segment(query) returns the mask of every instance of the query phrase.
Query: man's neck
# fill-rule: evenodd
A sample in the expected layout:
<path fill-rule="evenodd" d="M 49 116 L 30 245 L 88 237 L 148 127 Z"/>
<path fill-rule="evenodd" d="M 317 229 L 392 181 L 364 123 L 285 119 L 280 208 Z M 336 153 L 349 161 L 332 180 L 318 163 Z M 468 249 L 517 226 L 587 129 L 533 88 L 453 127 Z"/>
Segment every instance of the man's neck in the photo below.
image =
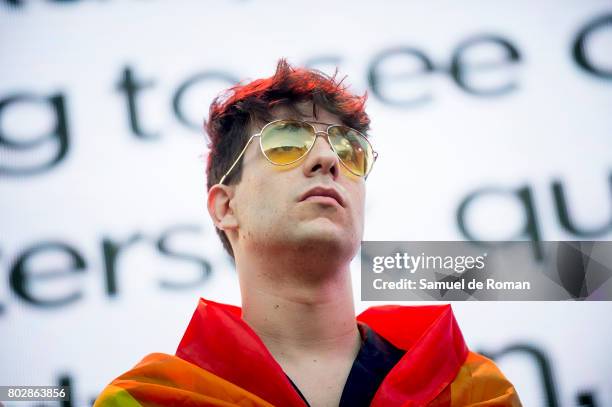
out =
<path fill-rule="evenodd" d="M 350 371 L 361 345 L 361 339 L 355 317 L 349 262 L 352 256 L 339 250 L 314 250 L 307 254 L 304 245 L 298 250 L 280 250 L 273 253 L 240 253 L 236 257 L 237 270 L 239 275 L 242 299 L 242 317 L 258 335 L 274 358 L 312 406 L 338 406 Z"/>
<path fill-rule="evenodd" d="M 282 274 L 278 268 L 272 274 L 251 268 L 247 270 L 240 268 L 242 303 L 242 317 L 259 336 L 277 361 L 298 364 L 301 359 L 308 357 L 344 357 L 353 360 L 359 350 L 360 338 L 355 318 L 351 279 L 348 263 L 341 270 L 331 271 L 326 277 L 312 281 L 296 278 L 276 278 L 280 273 L 286 277 L 292 275 L 305 275 L 309 270 L 285 270 Z M 273 266 L 267 264 L 269 270 Z"/>

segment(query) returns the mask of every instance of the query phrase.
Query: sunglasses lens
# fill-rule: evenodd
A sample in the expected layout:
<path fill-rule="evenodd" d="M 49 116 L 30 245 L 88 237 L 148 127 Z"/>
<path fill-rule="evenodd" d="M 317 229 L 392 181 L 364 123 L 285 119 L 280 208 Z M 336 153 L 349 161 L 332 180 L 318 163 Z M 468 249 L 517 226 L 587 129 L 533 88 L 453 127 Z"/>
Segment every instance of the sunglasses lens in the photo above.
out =
<path fill-rule="evenodd" d="M 268 125 L 263 131 L 261 135 L 261 144 L 264 153 L 269 160 L 278 165 L 286 165 L 295 162 L 304 156 L 310 149 L 315 139 L 312 127 L 308 124 L 303 122 L 288 120 L 282 120 Z"/>
<path fill-rule="evenodd" d="M 372 167 L 374 162 L 374 153 L 372 147 L 363 135 L 350 128 L 342 126 L 334 126 L 329 129 L 329 140 L 342 162 L 351 173 L 360 176 L 364 176 L 368 174 Z"/>

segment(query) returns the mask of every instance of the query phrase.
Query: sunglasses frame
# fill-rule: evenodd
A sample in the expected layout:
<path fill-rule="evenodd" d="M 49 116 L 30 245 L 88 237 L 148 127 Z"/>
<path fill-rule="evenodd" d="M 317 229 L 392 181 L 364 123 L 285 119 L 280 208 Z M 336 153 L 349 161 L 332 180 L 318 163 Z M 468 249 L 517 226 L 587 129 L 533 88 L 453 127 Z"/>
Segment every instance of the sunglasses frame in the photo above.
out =
<path fill-rule="evenodd" d="M 260 137 L 259 141 L 260 150 L 267 161 L 276 166 L 287 166 L 295 163 L 307 156 L 314 146 L 316 142 L 316 138 L 320 135 L 324 135 L 328 143 L 338 158 L 339 162 L 351 173 L 359 177 L 367 178 L 373 167 L 378 155 L 368 138 L 360 132 L 347 126 L 313 121 L 307 121 L 292 119 L 278 119 L 268 123 L 257 133 L 251 136 L 238 156 L 226 173 L 222 177 L 218 183 L 222 185 L 227 177 L 238 163 L 255 137 Z M 312 128 L 314 135 L 314 140 L 309 148 L 302 156 L 295 160 L 284 164 L 279 164 L 271 161 L 265 153 L 262 143 L 262 138 L 261 136 L 268 127 L 280 122 L 293 122 L 304 123 L 308 125 Z M 365 140 L 371 148 L 374 159 L 368 172 L 362 175 L 357 174 L 346 165 L 340 157 L 334 146 L 329 139 L 329 130 L 335 127 L 343 127 L 352 130 Z M 312 124 L 322 124 L 328 126 L 325 131 L 318 131 Z"/>

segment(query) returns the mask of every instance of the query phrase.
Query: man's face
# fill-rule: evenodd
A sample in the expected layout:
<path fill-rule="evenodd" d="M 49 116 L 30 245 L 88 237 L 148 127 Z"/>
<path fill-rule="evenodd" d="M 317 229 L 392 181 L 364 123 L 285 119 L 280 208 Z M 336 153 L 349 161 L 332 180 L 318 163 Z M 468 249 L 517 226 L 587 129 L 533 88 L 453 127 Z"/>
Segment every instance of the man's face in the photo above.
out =
<path fill-rule="evenodd" d="M 234 250 L 251 250 L 266 252 L 273 250 L 299 250 L 307 254 L 333 258 L 337 260 L 350 261 L 358 249 L 363 233 L 365 189 L 364 179 L 356 176 L 346 170 L 324 136 L 320 135 L 307 155 L 294 164 L 286 166 L 277 166 L 270 163 L 261 152 L 258 138 L 254 139 L 243 156 L 241 181 L 235 185 L 235 193 L 231 203 L 238 225 L 238 241 L 234 245 Z M 322 109 L 317 109 L 317 118 L 311 116 L 313 109 L 310 103 L 298 105 L 299 112 L 311 112 L 296 118 L 294 110 L 284 107 L 277 107 L 272 112 L 274 119 L 285 119 L 290 118 L 330 124 L 342 124 L 338 117 Z M 325 192 L 311 191 L 317 187 L 338 192 L 339 200 L 324 196 Z M 327 125 L 313 124 L 318 131 L 326 131 Z M 258 133 L 262 126 L 257 126 L 252 133 Z"/>

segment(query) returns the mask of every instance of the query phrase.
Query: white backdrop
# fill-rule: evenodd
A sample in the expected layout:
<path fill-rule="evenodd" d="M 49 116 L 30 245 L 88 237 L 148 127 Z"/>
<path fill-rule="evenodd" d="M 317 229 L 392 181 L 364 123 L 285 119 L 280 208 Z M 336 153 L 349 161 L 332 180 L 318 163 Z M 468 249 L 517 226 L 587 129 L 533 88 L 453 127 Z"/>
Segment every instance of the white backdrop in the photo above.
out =
<path fill-rule="evenodd" d="M 368 181 L 365 240 L 422 240 L 509 239 L 556 240 L 611 239 L 612 231 L 612 4 L 608 1 L 449 1 L 417 2 L 315 1 L 291 5 L 280 1 L 66 1 L 0 0 L 0 287 L 0 385 L 47 385 L 70 382 L 74 394 L 70 406 L 88 405 L 104 385 L 154 350 L 173 354 L 200 296 L 239 305 L 237 279 L 205 212 L 205 141 L 199 128 L 213 96 L 234 81 L 271 75 L 279 57 L 332 72 L 336 64 L 357 93 L 368 90 L 373 142 L 381 155 Z M 527 303 L 453 303 L 455 313 L 471 348 L 497 357 L 498 364 L 516 386 L 525 406 L 612 405 L 612 358 L 608 349 L 612 330 L 612 303 Z M 352 264 L 358 312 L 373 304 L 359 301 L 359 263 Z M 536 353 L 550 364 L 549 384 L 544 385 Z M 468 199 L 464 214 L 458 208 Z"/>

